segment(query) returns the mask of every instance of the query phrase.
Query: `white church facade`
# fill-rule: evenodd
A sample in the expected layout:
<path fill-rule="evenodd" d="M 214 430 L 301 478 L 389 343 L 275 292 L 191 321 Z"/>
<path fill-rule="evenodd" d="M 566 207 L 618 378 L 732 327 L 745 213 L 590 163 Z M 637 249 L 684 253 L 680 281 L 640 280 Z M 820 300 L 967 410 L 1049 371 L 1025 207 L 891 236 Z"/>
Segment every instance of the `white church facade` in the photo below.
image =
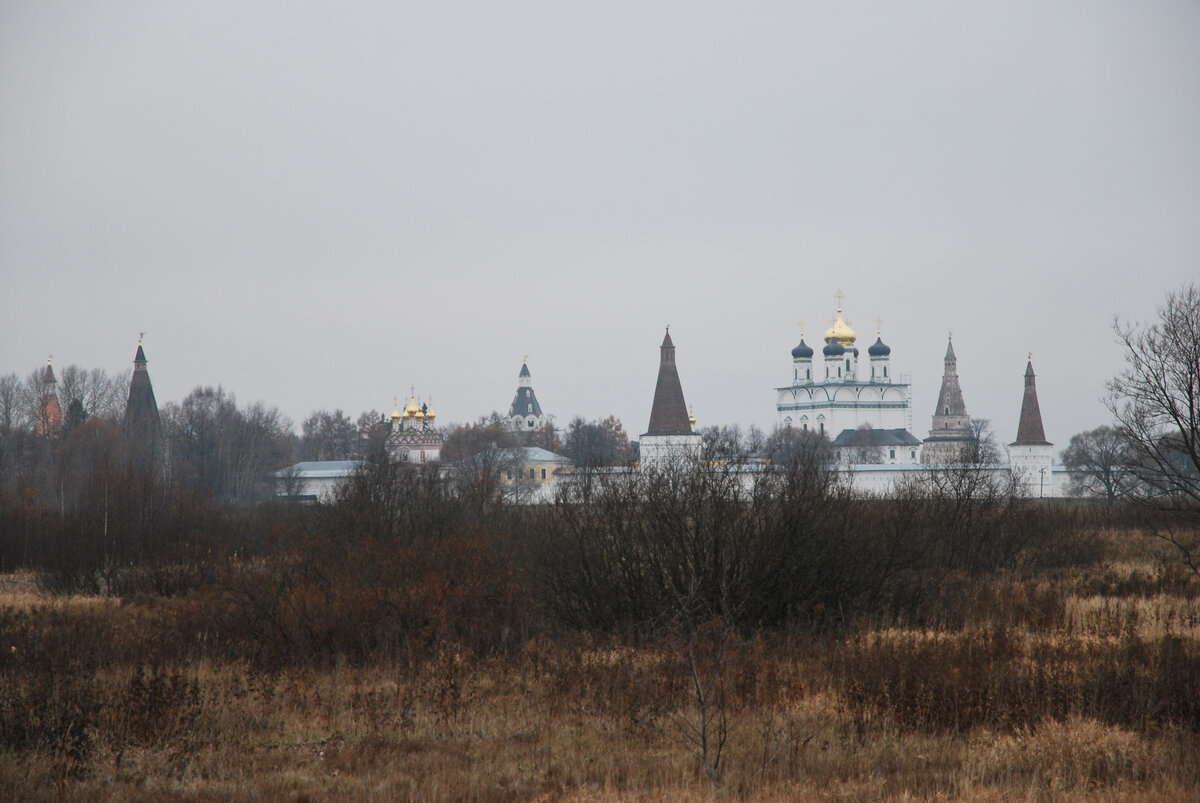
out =
<path fill-rule="evenodd" d="M 911 386 L 907 377 L 896 373 L 891 358 L 891 348 L 883 342 L 878 326 L 876 342 L 867 349 L 866 363 L 861 362 L 855 330 L 845 321 L 839 292 L 839 304 L 830 328 L 824 334 L 824 345 L 818 358 L 813 347 L 806 343 L 802 332 L 801 341 L 792 352 L 791 384 L 776 388 L 776 407 L 779 425 L 816 432 L 830 438 L 841 449 L 868 447 L 876 451 L 882 462 L 896 464 L 919 462 L 923 442 L 911 434 Z"/>

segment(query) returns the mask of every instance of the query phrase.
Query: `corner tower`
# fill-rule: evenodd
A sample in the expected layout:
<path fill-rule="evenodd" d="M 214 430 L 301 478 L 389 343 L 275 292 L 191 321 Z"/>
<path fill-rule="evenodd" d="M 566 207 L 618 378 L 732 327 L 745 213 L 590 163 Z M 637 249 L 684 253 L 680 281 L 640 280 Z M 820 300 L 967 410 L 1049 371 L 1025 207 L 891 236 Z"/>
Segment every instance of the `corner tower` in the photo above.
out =
<path fill-rule="evenodd" d="M 161 432 L 161 420 L 147 366 L 148 362 L 142 344 L 143 332 L 139 337 L 123 424 L 123 428 L 134 460 L 149 465 L 153 463 L 159 451 Z"/>
<path fill-rule="evenodd" d="M 692 431 L 693 420 L 688 413 L 676 365 L 675 348 L 668 329 L 660 347 L 660 363 L 648 429 L 640 438 L 640 458 L 643 465 L 670 462 L 677 459 L 697 456 L 699 452 L 701 437 Z"/>
<path fill-rule="evenodd" d="M 1039 497 L 1053 495 L 1050 486 L 1053 479 L 1051 472 L 1053 444 L 1046 440 L 1036 389 L 1036 378 L 1029 355 L 1024 376 L 1024 390 L 1016 440 L 1008 446 L 1010 466 L 1017 482 L 1021 484 L 1026 495 Z"/>

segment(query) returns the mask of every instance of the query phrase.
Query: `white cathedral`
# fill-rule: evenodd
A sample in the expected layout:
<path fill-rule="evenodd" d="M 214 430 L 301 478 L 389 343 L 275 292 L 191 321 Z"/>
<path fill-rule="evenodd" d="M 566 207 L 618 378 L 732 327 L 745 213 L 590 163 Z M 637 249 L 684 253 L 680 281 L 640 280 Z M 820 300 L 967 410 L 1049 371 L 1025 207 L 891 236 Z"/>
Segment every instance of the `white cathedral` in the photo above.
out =
<path fill-rule="evenodd" d="M 915 463 L 920 461 L 922 442 L 911 434 L 911 386 L 906 376 L 896 374 L 891 363 L 891 348 L 883 342 L 878 327 L 876 342 L 867 348 L 868 365 L 860 367 L 860 352 L 856 345 L 856 333 L 844 319 L 840 292 L 837 313 L 826 332 L 820 360 L 814 362 L 815 350 L 803 340 L 792 351 L 791 385 L 776 388 L 777 398 L 776 406 L 780 425 L 810 430 L 830 437 L 837 447 L 867 446 L 879 449 L 883 463 Z"/>
<path fill-rule="evenodd" d="M 877 319 L 876 342 L 867 348 L 868 368 L 861 377 L 856 334 L 844 318 L 839 291 L 837 312 L 825 333 L 820 362 L 814 361 L 815 350 L 803 340 L 792 351 L 791 385 L 776 388 L 776 407 L 780 424 L 818 432 L 833 441 L 842 471 L 853 474 L 853 483 L 860 492 L 884 493 L 915 472 L 973 463 L 974 434 L 957 375 L 957 360 L 952 343 L 948 340 L 942 382 L 928 437 L 922 441 L 912 434 L 911 386 L 907 376 L 896 373 L 891 363 L 891 348 L 882 342 Z M 1015 440 L 1006 447 L 1009 462 L 975 468 L 1014 478 L 1024 495 L 1038 497 L 1063 496 L 1068 481 L 1065 467 L 1052 464 L 1054 445 L 1045 439 L 1031 356 L 1024 373 L 1024 391 Z M 868 462 L 855 459 L 865 451 L 870 451 L 873 459 Z"/>

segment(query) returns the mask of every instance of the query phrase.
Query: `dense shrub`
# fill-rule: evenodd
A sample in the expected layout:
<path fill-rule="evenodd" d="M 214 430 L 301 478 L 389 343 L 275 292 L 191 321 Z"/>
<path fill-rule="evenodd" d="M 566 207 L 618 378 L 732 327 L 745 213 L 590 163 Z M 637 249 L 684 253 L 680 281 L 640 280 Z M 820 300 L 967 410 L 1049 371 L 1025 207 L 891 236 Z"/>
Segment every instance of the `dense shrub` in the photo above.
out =
<path fill-rule="evenodd" d="M 682 462 L 653 472 L 592 474 L 573 486 L 534 524 L 538 586 L 555 618 L 572 627 L 606 632 L 651 631 L 680 617 L 696 622 L 718 616 L 742 630 L 800 625 L 820 629 L 852 626 L 860 621 L 962 624 L 961 594 L 999 573 L 1018 577 L 1095 559 L 1099 552 L 1071 512 L 1019 499 L 978 471 L 931 473 L 930 484 L 905 487 L 890 499 L 872 500 L 851 496 L 827 465 L 804 463 L 764 468 L 747 483 L 743 474 Z"/>

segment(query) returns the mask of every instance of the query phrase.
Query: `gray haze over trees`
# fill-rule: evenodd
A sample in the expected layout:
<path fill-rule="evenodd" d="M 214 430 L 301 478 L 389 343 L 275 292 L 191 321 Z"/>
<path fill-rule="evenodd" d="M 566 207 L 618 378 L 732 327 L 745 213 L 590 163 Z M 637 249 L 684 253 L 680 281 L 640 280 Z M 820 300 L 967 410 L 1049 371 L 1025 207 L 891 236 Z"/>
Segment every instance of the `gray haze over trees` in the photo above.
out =
<path fill-rule="evenodd" d="M 546 413 L 597 421 L 614 414 L 636 436 L 649 408 L 662 325 L 672 323 L 683 384 L 701 425 L 773 426 L 773 388 L 787 381 L 800 319 L 822 331 L 839 287 L 861 342 L 878 314 L 898 372 L 912 374 L 916 431 L 935 403 L 947 330 L 953 331 L 964 392 L 1005 443 L 1013 436 L 1026 352 L 1033 350 L 1048 439 L 1058 444 L 1109 419 L 1098 399 L 1122 360 L 1108 327 L 1112 309 L 1134 319 L 1149 316 L 1162 290 L 1196 274 L 1200 212 L 1200 6 L 1193 2 L 1002 3 L 538 4 L 288 4 L 249 2 L 113 4 L 67 0 L 0 5 L 0 374 L 43 363 L 46 357 L 120 372 L 135 334 L 143 329 L 159 396 L 180 401 L 197 385 L 235 388 L 240 401 L 272 404 L 296 423 L 315 410 L 379 410 L 412 385 L 436 398 L 444 421 L 471 421 L 511 399 L 513 367 L 528 353 Z"/>

